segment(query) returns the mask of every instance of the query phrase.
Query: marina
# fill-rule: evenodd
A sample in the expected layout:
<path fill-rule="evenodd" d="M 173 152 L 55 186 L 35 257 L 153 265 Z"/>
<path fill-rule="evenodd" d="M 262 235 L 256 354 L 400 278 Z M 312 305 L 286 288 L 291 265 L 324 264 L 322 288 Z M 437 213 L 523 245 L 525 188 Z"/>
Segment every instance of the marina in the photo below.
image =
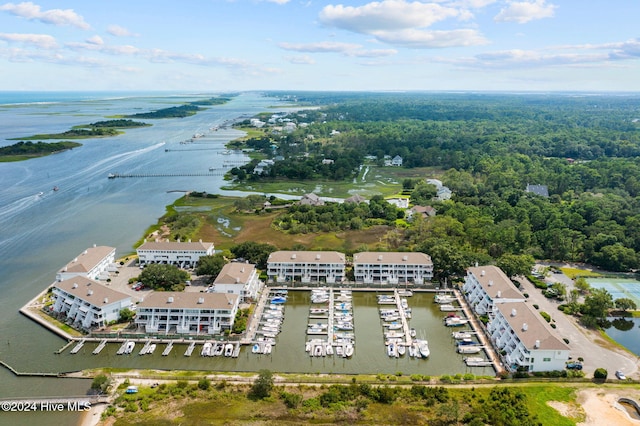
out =
<path fill-rule="evenodd" d="M 466 363 L 464 357 L 478 357 L 486 347 L 469 323 L 453 331 L 448 327 L 435 325 L 443 321 L 439 305 L 433 301 L 433 292 L 413 290 L 412 296 L 401 297 L 399 291 L 376 291 L 356 289 L 319 287 L 302 289 L 268 288 L 263 292 L 248 325 L 248 332 L 244 337 L 219 340 L 221 336 L 189 336 L 169 338 L 163 335 L 149 335 L 136 338 L 132 335 L 111 339 L 86 336 L 83 348 L 93 349 L 93 345 L 104 347 L 95 358 L 105 365 L 129 366 L 133 368 L 194 369 L 219 369 L 229 371 L 253 371 L 256 357 L 265 357 L 271 368 L 287 371 L 323 371 L 342 372 L 369 371 L 395 371 L 427 373 L 435 375 L 453 371 L 464 372 L 473 367 L 474 374 L 496 374 L 492 365 L 474 362 Z M 85 363 L 84 350 L 70 354 L 79 340 L 60 354 L 64 357 L 73 357 L 80 364 Z M 127 351 L 144 352 L 144 356 L 130 357 Z M 153 344 L 163 349 L 146 352 Z M 383 304 L 378 304 L 378 295 L 388 302 Z M 118 363 L 109 360 L 120 354 Z M 397 318 L 386 322 L 382 317 L 384 311 L 384 317 Z M 468 346 L 462 352 L 457 351 L 461 346 Z M 274 350 L 279 345 L 288 350 Z M 450 342 L 465 342 L 460 346 Z M 194 350 L 200 356 L 192 357 Z M 387 301 L 390 296 L 395 305 Z M 354 349 L 358 340 L 358 352 Z M 304 358 L 310 363 L 305 366 Z"/>

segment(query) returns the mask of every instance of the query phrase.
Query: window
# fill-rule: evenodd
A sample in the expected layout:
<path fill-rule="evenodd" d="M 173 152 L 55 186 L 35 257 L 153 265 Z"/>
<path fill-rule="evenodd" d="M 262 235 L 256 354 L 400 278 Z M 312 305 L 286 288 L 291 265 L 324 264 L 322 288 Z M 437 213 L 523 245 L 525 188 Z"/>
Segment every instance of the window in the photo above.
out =
<path fill-rule="evenodd" d="M 543 358 L 543 362 L 550 362 L 551 360 L 551 358 Z"/>

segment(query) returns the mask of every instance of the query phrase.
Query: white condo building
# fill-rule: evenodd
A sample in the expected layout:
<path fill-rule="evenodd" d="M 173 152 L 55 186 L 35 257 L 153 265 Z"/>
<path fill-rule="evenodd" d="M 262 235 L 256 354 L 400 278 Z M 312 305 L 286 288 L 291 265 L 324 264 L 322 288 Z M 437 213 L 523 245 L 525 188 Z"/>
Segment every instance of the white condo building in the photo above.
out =
<path fill-rule="evenodd" d="M 146 333 L 185 334 L 201 334 L 210 335 L 217 334 L 232 328 L 238 308 L 239 296 L 234 294 L 182 292 L 153 292 L 137 305 L 137 314 L 135 320 L 136 326 L 143 328 Z"/>
<path fill-rule="evenodd" d="M 569 358 L 570 349 L 562 340 L 555 336 L 551 328 L 540 314 L 526 303 L 522 302 L 498 304 L 487 327 L 490 337 L 497 350 L 502 352 L 508 368 L 513 371 L 520 368 L 530 372 L 543 371 L 563 370 Z"/>
<path fill-rule="evenodd" d="M 139 259 L 139 264 L 141 267 L 155 263 L 176 265 L 181 268 L 192 268 L 196 266 L 201 256 L 214 255 L 214 244 L 210 242 L 181 242 L 159 241 L 146 241 L 136 249 Z"/>
<path fill-rule="evenodd" d="M 108 270 L 110 267 L 115 269 L 115 257 L 116 249 L 112 247 L 94 245 L 94 246 L 85 250 L 68 263 L 56 273 L 56 281 L 62 281 L 77 276 L 81 276 L 89 278 L 93 280 L 108 278 Z"/>
<path fill-rule="evenodd" d="M 343 281 L 345 277 L 345 254 L 333 251 L 277 251 L 271 253 L 267 261 L 267 274 L 270 280 L 277 282 L 297 281 L 304 283 L 320 282 L 333 283 L 339 283 Z"/>
<path fill-rule="evenodd" d="M 91 279 L 81 276 L 77 276 L 69 279 L 54 283 L 52 290 L 53 300 L 52 311 L 65 317 L 67 322 L 76 328 L 87 330 L 106 326 L 110 321 L 117 321 L 121 310 L 130 307 L 132 303 L 131 297 L 125 294 L 111 289 Z"/>
<path fill-rule="evenodd" d="M 515 286 L 502 270 L 495 266 L 487 265 L 468 268 L 464 284 L 462 290 L 470 307 L 476 311 L 479 315 L 491 314 L 497 304 L 513 302 L 521 302 L 525 301 L 525 297 Z"/>
<path fill-rule="evenodd" d="M 225 264 L 213 283 L 213 292 L 220 293 L 235 294 L 240 296 L 240 304 L 250 300 L 255 300 L 262 284 L 254 264 L 235 262 Z"/>
<path fill-rule="evenodd" d="M 433 263 L 430 256 L 424 253 L 418 252 L 362 252 L 353 255 L 354 274 L 356 283 L 373 284 L 406 284 L 410 283 L 421 284 L 430 281 L 433 277 Z"/>

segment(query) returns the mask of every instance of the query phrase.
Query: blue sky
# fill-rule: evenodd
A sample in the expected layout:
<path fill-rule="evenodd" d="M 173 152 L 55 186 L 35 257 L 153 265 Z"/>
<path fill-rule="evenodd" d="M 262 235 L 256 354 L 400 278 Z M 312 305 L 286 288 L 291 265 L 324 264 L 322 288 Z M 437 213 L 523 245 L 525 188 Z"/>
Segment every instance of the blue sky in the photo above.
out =
<path fill-rule="evenodd" d="M 415 1 L 393 0 L 372 1 L 256 0 L 111 0 L 0 2 L 0 90 L 159 90 L 194 91 L 273 90 L 373 90 L 640 91 L 640 2 L 635 0 L 437 0 Z"/>

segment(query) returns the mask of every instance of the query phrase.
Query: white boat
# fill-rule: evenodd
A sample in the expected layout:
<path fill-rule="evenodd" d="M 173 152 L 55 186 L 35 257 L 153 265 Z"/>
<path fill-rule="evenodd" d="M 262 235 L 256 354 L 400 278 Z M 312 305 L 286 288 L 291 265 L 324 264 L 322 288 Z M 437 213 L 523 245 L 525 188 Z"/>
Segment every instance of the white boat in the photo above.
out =
<path fill-rule="evenodd" d="M 411 328 L 410 331 L 410 337 L 415 338 L 417 334 L 417 332 L 415 328 Z"/>
<path fill-rule="evenodd" d="M 411 290 L 405 289 L 401 289 L 399 290 L 398 291 L 398 295 L 404 297 L 409 297 L 413 296 L 413 292 Z"/>
<path fill-rule="evenodd" d="M 430 355 L 430 351 L 427 340 L 416 340 L 416 342 L 420 356 L 424 358 L 426 358 Z"/>
<path fill-rule="evenodd" d="M 210 342 L 205 342 L 201 351 L 201 356 L 210 356 L 212 345 Z"/>
<path fill-rule="evenodd" d="M 449 327 L 454 327 L 466 325 L 469 321 L 468 319 L 464 319 L 457 317 L 451 317 L 453 318 L 449 318 L 445 321 L 445 325 Z"/>
<path fill-rule="evenodd" d="M 400 318 L 398 315 L 388 315 L 383 317 L 383 321 L 388 322 L 395 322 L 401 319 Z"/>
<path fill-rule="evenodd" d="M 252 346 L 252 353 L 257 354 L 261 352 L 260 344 L 256 343 Z"/>
<path fill-rule="evenodd" d="M 324 355 L 322 345 L 320 344 L 316 344 L 313 349 L 313 356 L 322 356 Z"/>
<path fill-rule="evenodd" d="M 399 356 L 404 356 L 406 352 L 406 348 L 405 345 L 400 344 L 398 345 L 397 346 L 397 351 Z"/>
<path fill-rule="evenodd" d="M 446 294 L 442 293 L 444 294 L 436 294 L 434 297 L 434 301 L 439 304 L 450 304 L 455 301 L 457 300 L 455 296 L 451 294 Z"/>
<path fill-rule="evenodd" d="M 354 329 L 353 324 L 354 323 L 346 322 L 340 322 L 335 326 L 337 330 L 345 331 L 349 331 Z"/>
<path fill-rule="evenodd" d="M 135 342 L 129 341 L 131 342 L 127 342 L 124 353 L 127 354 L 131 354 L 133 351 L 135 347 Z"/>
<path fill-rule="evenodd" d="M 452 333 L 452 337 L 457 340 L 461 340 L 468 339 L 472 338 L 472 334 L 470 332 L 464 331 L 458 331 Z"/>
<path fill-rule="evenodd" d="M 346 357 L 350 357 L 353 355 L 354 351 L 354 345 L 351 343 L 349 343 L 345 345 L 344 350 L 344 356 Z"/>
<path fill-rule="evenodd" d="M 447 312 L 452 312 L 457 310 L 457 309 L 454 305 L 450 304 L 441 304 L 440 307 L 440 311 Z"/>
<path fill-rule="evenodd" d="M 474 345 L 462 345 L 457 347 L 457 352 L 463 354 L 470 354 L 479 353 L 483 348 L 482 346 Z"/>
<path fill-rule="evenodd" d="M 151 344 L 148 348 L 146 353 L 149 354 L 153 354 L 156 349 L 157 345 L 155 344 Z"/>
<path fill-rule="evenodd" d="M 306 352 L 310 352 L 312 347 L 311 341 L 307 341 L 309 342 L 306 342 L 305 349 Z"/>
<path fill-rule="evenodd" d="M 394 357 L 396 352 L 394 343 L 389 343 L 389 344 L 387 347 L 387 355 L 390 357 Z"/>
<path fill-rule="evenodd" d="M 230 343 L 229 343 L 225 345 L 224 350 L 224 356 L 229 357 L 230 357 L 233 355 L 234 345 Z"/>
<path fill-rule="evenodd" d="M 492 361 L 485 359 L 481 357 L 465 357 L 464 360 L 466 365 L 472 367 L 479 367 L 488 366 L 492 365 Z"/>
<path fill-rule="evenodd" d="M 345 357 L 344 352 L 345 354 L 345 348 L 342 344 L 338 344 L 335 348 L 335 354 L 340 357 Z"/>
<path fill-rule="evenodd" d="M 397 322 L 392 322 L 394 323 L 384 324 L 385 328 L 386 327 L 390 330 L 398 330 L 403 328 L 402 324 Z"/>
<path fill-rule="evenodd" d="M 212 356 L 219 356 L 223 355 L 225 347 L 226 346 L 222 343 L 218 344 L 217 344 L 212 352 Z"/>
<path fill-rule="evenodd" d="M 310 311 L 310 313 L 316 315 L 323 314 L 327 314 L 328 312 L 328 308 L 312 308 Z"/>
<path fill-rule="evenodd" d="M 327 343 L 326 346 L 326 355 L 330 356 L 334 354 L 334 352 L 333 347 L 331 343 Z"/>
<path fill-rule="evenodd" d="M 272 345 L 270 343 L 266 343 L 264 346 L 264 354 L 271 354 L 272 350 Z"/>
<path fill-rule="evenodd" d="M 415 344 L 413 344 L 408 347 L 408 356 L 412 358 L 416 356 L 416 352 L 415 352 L 417 348 Z"/>

